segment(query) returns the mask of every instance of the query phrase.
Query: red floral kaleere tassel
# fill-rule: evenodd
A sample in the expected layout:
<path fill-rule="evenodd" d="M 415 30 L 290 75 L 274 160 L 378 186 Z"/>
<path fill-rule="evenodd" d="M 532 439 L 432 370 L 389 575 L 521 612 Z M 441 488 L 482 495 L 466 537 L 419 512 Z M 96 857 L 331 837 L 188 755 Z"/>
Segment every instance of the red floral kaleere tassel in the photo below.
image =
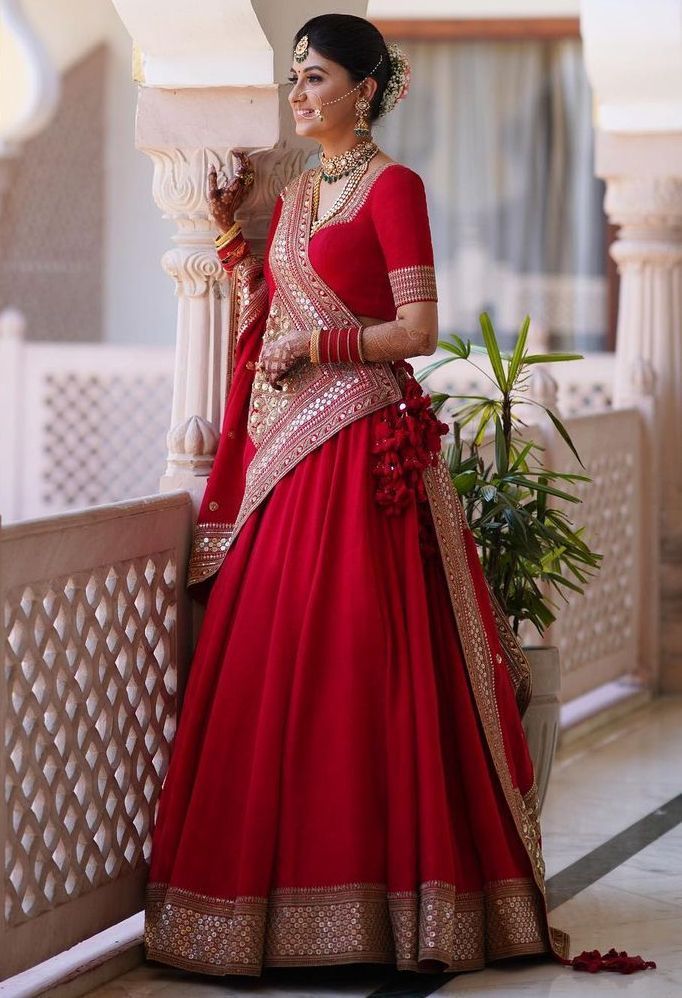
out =
<path fill-rule="evenodd" d="M 624 951 L 618 952 L 613 948 L 602 955 L 598 950 L 584 951 L 572 958 L 566 958 L 556 957 L 563 965 L 572 966 L 574 970 L 591 973 L 597 973 L 603 971 L 609 971 L 627 975 L 644 970 L 657 968 L 655 961 L 645 960 L 639 955 L 630 956 Z"/>
<path fill-rule="evenodd" d="M 387 515 L 400 515 L 408 505 L 413 495 L 416 500 L 420 519 L 420 541 L 426 553 L 436 551 L 431 521 L 427 511 L 428 500 L 422 479 L 425 468 L 436 465 L 441 447 L 441 436 L 448 432 L 448 426 L 437 418 L 431 407 L 431 399 L 414 377 L 412 366 L 405 362 L 404 368 L 408 375 L 404 385 L 403 399 L 387 407 L 375 428 L 377 435 L 371 451 L 378 456 L 371 471 L 377 480 L 375 499 Z"/>

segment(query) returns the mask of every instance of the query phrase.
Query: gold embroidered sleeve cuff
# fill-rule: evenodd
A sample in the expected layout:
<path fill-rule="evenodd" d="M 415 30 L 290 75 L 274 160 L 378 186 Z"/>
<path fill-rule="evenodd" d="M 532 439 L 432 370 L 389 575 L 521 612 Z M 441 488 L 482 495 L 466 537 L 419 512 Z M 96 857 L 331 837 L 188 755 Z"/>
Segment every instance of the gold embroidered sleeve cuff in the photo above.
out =
<path fill-rule="evenodd" d="M 389 271 L 388 275 L 396 307 L 418 301 L 438 301 L 434 267 L 430 266 L 418 265 L 400 268 Z"/>

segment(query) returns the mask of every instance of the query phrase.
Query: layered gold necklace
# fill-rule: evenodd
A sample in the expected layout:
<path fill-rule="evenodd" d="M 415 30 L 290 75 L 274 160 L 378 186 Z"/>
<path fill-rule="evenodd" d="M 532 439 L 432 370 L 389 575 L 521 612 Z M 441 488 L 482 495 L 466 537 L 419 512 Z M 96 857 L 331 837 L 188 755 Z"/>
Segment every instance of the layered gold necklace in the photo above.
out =
<path fill-rule="evenodd" d="M 320 152 L 321 178 L 328 183 L 332 183 L 352 173 L 362 165 L 368 163 L 379 150 L 374 140 L 368 139 L 361 142 L 352 148 L 335 156 L 325 157 L 323 151 Z"/>
<path fill-rule="evenodd" d="M 337 214 L 348 204 L 355 192 L 362 178 L 367 173 L 368 161 L 359 165 L 350 175 L 341 192 L 328 210 L 322 216 L 318 218 L 321 182 L 323 178 L 319 170 L 314 179 L 312 198 L 311 223 L 310 235 L 312 236 L 324 223 Z"/>
<path fill-rule="evenodd" d="M 314 179 L 312 198 L 311 227 L 310 233 L 311 237 L 324 223 L 337 214 L 349 203 L 367 170 L 369 162 L 379 151 L 379 147 L 371 140 L 365 140 L 346 152 L 333 157 L 325 157 L 321 151 L 320 156 L 321 165 Z M 325 181 L 331 183 L 345 176 L 349 177 L 339 195 L 323 216 L 318 218 L 321 182 Z"/>

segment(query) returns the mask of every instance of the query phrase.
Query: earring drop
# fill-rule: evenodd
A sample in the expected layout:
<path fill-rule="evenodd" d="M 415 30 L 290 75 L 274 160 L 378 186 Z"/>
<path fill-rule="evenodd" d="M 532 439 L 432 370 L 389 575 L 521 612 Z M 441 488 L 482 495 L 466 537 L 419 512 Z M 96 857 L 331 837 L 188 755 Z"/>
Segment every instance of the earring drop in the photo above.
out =
<path fill-rule="evenodd" d="M 357 99 L 355 106 L 356 112 L 356 123 L 354 129 L 354 134 L 360 138 L 367 138 L 370 134 L 370 126 L 369 117 L 370 103 L 363 95 Z"/>

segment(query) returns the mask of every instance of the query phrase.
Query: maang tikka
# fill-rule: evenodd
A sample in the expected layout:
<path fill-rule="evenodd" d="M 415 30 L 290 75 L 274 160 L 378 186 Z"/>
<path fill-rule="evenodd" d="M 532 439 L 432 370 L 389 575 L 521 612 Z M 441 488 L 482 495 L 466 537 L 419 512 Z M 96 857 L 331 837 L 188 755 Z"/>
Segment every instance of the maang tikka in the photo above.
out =
<path fill-rule="evenodd" d="M 309 43 L 308 35 L 306 34 L 301 37 L 294 50 L 294 60 L 298 63 L 304 62 L 308 55 Z"/>

